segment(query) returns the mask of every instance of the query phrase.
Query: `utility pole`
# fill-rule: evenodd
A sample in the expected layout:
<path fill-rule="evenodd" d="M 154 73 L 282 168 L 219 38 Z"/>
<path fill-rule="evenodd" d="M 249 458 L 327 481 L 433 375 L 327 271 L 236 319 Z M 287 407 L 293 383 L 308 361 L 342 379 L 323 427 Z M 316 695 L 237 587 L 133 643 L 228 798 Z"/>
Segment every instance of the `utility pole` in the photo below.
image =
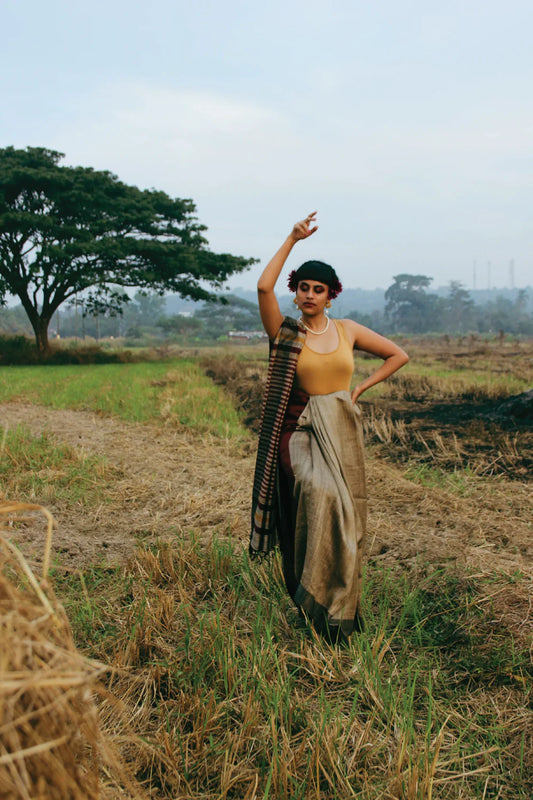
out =
<path fill-rule="evenodd" d="M 477 262 L 478 261 L 474 260 L 473 265 L 473 289 L 476 290 L 476 282 Z"/>
<path fill-rule="evenodd" d="M 515 286 L 514 269 L 514 259 L 511 259 L 509 265 L 509 273 L 510 289 L 514 290 Z"/>

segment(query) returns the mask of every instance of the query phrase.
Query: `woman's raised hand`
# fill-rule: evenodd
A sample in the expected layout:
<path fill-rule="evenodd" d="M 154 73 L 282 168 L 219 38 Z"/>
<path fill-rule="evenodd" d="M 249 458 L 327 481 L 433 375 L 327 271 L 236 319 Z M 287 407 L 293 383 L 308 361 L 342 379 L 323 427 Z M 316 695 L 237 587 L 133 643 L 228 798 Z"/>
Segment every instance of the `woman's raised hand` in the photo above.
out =
<path fill-rule="evenodd" d="M 258 281 L 258 298 L 261 317 L 265 330 L 271 339 L 275 337 L 283 321 L 283 317 L 274 290 L 282 269 L 295 243 L 312 235 L 319 227 L 315 224 L 317 212 L 313 212 L 303 220 L 295 224 L 291 232 L 265 267 Z"/>
<path fill-rule="evenodd" d="M 303 220 L 295 224 L 293 227 L 291 235 L 294 241 L 302 240 L 309 237 L 318 229 L 318 225 L 315 224 L 317 212 L 316 211 L 311 213 Z"/>

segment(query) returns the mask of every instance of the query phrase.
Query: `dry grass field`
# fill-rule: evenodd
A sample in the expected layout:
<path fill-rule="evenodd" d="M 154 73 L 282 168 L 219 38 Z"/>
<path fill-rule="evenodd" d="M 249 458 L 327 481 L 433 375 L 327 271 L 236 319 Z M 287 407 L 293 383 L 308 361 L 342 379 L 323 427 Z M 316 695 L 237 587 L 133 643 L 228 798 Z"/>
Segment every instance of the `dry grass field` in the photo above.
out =
<path fill-rule="evenodd" d="M 363 397 L 370 501 L 369 537 L 364 599 L 367 631 L 343 650 L 325 644 L 301 625 L 284 593 L 277 559 L 250 563 L 246 553 L 252 469 L 266 358 L 264 346 L 185 354 L 149 373 L 150 366 L 117 365 L 111 373 L 94 366 L 48 373 L 7 370 L 1 392 L 0 427 L 4 432 L 0 470 L 3 499 L 43 504 L 56 520 L 49 582 L 63 605 L 80 655 L 104 667 L 95 695 L 102 737 L 122 758 L 118 775 L 101 766 L 101 789 L 106 797 L 290 799 L 439 800 L 526 800 L 533 792 L 532 631 L 532 503 L 533 423 L 501 409 L 504 400 L 533 386 L 533 343 L 405 342 L 412 359 L 405 371 Z M 27 512 L 23 519 L 11 514 L 3 535 L 16 543 L 35 570 L 42 570 L 44 548 L 42 519 Z M 0 720 L 0 769 L 12 776 L 29 755 L 11 759 Z M 39 787 L 20 797 L 84 797 Z M 356 372 L 366 375 L 374 363 L 360 356 Z M 10 666 L 4 661 L 0 689 Z M 18 577 L 16 591 L 29 591 Z"/>

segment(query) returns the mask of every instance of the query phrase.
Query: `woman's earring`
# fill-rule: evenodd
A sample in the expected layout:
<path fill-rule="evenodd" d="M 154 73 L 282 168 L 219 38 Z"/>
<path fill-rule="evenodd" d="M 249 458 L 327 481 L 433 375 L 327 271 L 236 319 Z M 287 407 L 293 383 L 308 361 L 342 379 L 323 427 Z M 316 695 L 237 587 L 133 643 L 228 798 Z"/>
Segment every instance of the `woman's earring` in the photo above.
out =
<path fill-rule="evenodd" d="M 328 299 L 325 305 L 327 306 L 325 307 L 329 309 L 331 306 L 331 301 Z"/>
<path fill-rule="evenodd" d="M 297 304 L 297 299 L 295 298 L 294 297 L 293 302 L 296 306 L 298 303 Z"/>

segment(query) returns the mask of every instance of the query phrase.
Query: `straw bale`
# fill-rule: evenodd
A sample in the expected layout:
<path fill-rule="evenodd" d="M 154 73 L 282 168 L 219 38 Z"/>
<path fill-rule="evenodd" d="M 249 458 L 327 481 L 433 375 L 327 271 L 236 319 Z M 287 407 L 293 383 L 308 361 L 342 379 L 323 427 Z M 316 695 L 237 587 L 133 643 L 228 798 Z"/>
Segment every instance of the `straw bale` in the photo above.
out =
<path fill-rule="evenodd" d="M 100 730 L 94 695 L 98 679 L 107 669 L 104 665 L 87 659 L 77 651 L 67 618 L 46 582 L 46 572 L 39 583 L 22 555 L 6 537 L 7 520 L 14 514 L 41 511 L 48 515 L 48 546 L 53 522 L 46 510 L 28 504 L 0 503 L 0 639 L 2 646 L 0 653 L 0 798 L 91 800 L 102 796 L 101 769 L 110 766 L 129 788 L 124 797 L 136 794 L 118 758 Z"/>

